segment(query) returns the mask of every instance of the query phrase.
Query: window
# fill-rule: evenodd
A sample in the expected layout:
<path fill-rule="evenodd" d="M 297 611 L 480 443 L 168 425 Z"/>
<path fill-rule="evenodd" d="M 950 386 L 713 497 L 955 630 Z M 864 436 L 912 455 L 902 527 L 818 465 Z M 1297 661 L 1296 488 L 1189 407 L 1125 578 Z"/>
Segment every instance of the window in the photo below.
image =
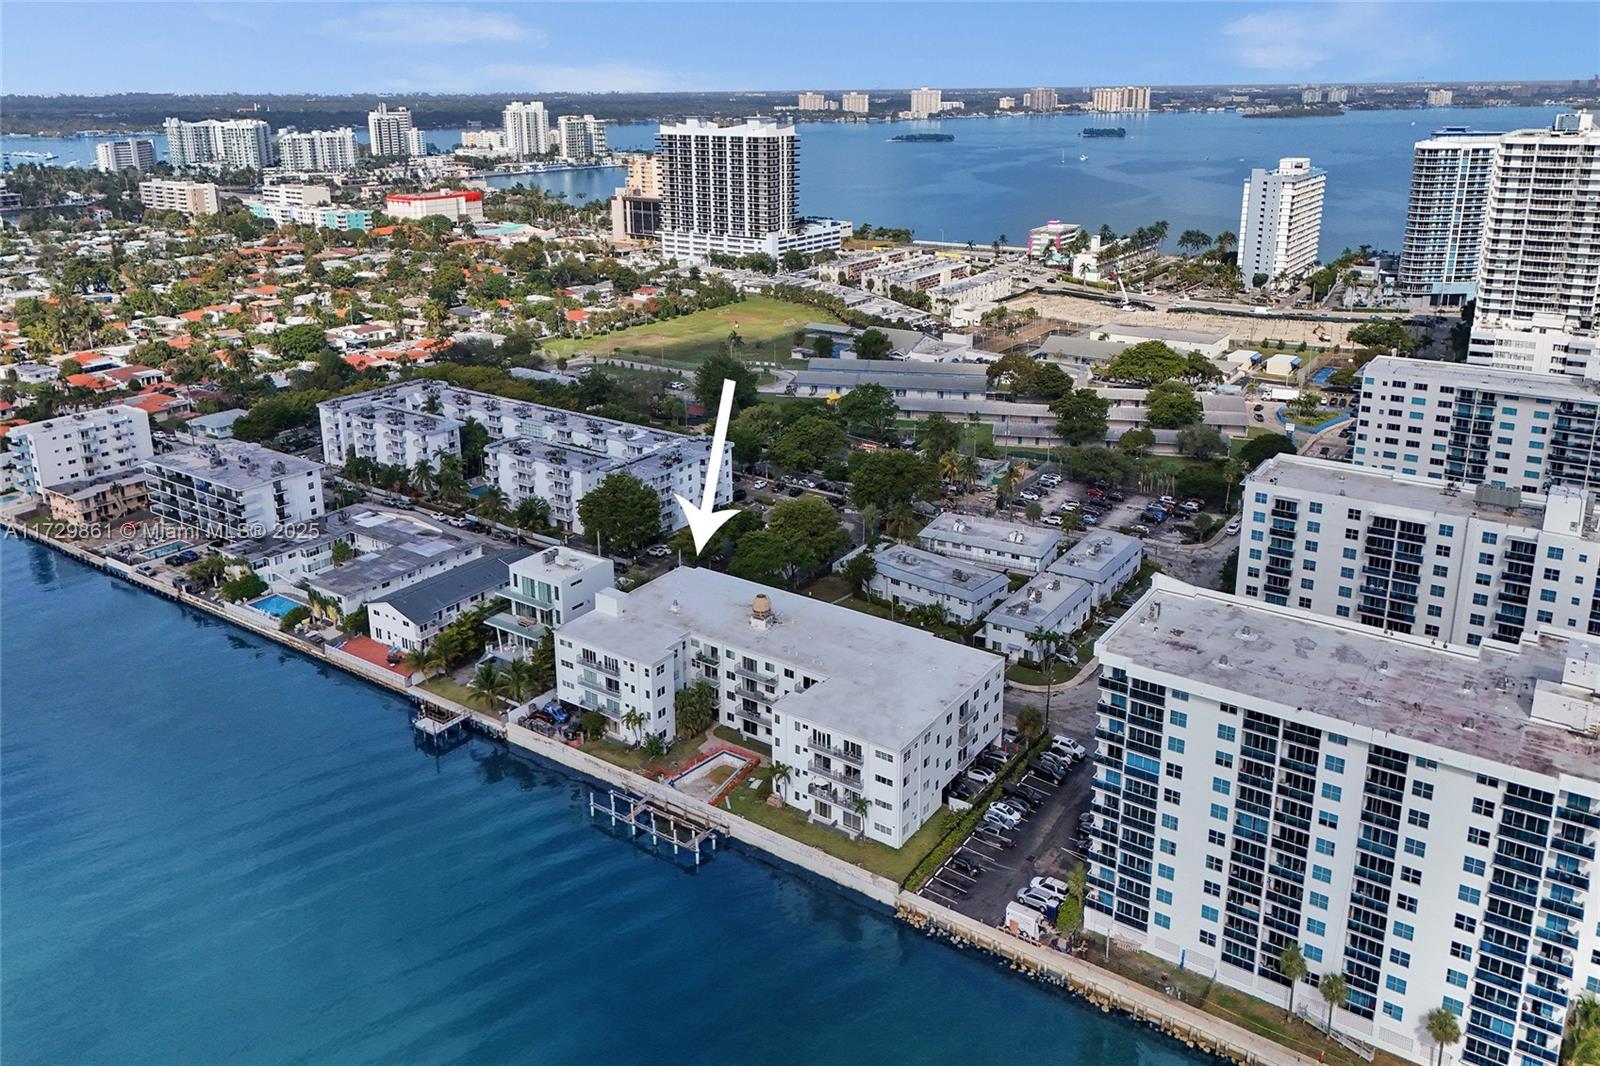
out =
<path fill-rule="evenodd" d="M 1472 814 L 1487 817 L 1493 817 L 1495 810 L 1495 803 L 1489 800 L 1481 797 L 1475 797 L 1472 802 Z"/>
<path fill-rule="evenodd" d="M 1403 894 L 1397 894 L 1396 903 L 1400 910 L 1412 913 L 1417 913 L 1418 909 L 1418 901 L 1416 897 L 1401 893 Z"/>
<path fill-rule="evenodd" d="M 1395 922 L 1393 928 L 1395 935 L 1400 939 L 1410 941 L 1414 939 L 1414 927 L 1406 923 L 1399 922 Z"/>
<path fill-rule="evenodd" d="M 1165 905 L 1172 905 L 1173 897 L 1171 890 L 1157 888 L 1156 893 L 1157 901 Z"/>
<path fill-rule="evenodd" d="M 1316 892 L 1310 892 L 1308 895 L 1309 904 L 1313 909 L 1327 910 L 1329 906 L 1329 897 L 1324 894 Z"/>
<path fill-rule="evenodd" d="M 1459 971 L 1452 969 L 1447 969 L 1446 978 L 1447 984 L 1455 987 L 1464 989 L 1468 987 L 1468 975 L 1464 972 Z"/>
<path fill-rule="evenodd" d="M 1334 773 L 1343 773 L 1345 768 L 1345 759 L 1327 754 L 1324 759 L 1324 765 L 1327 770 Z"/>
<path fill-rule="evenodd" d="M 1321 948 L 1313 945 L 1305 945 L 1303 948 L 1303 953 L 1306 959 L 1313 962 L 1321 962 L 1323 958 L 1323 952 Z"/>
<path fill-rule="evenodd" d="M 1172 726 L 1181 728 L 1187 726 L 1187 714 L 1181 711 L 1171 710 L 1168 716 L 1169 722 Z"/>
<path fill-rule="evenodd" d="M 1167 915 L 1158 912 L 1153 915 L 1153 919 L 1156 926 L 1165 929 L 1170 929 L 1171 924 L 1170 919 Z"/>
<path fill-rule="evenodd" d="M 1342 797 L 1342 788 L 1336 785 L 1325 783 L 1321 785 L 1321 793 L 1322 797 L 1334 802 L 1339 802 Z"/>
<path fill-rule="evenodd" d="M 1222 894 L 1222 888 L 1220 883 L 1208 880 L 1203 882 L 1203 892 L 1207 895 L 1220 898 Z"/>
<path fill-rule="evenodd" d="M 1224 821 L 1228 821 L 1228 810 L 1225 806 L 1218 804 L 1210 804 L 1210 816 L 1215 819 Z"/>
<path fill-rule="evenodd" d="M 1219 739 L 1229 742 L 1235 741 L 1236 737 L 1236 731 L 1235 727 L 1224 724 L 1218 724 L 1217 733 Z"/>
<path fill-rule="evenodd" d="M 1325 838 L 1318 838 L 1315 845 L 1315 849 L 1318 854 L 1332 856 L 1335 852 L 1335 846 L 1333 841 Z"/>
<path fill-rule="evenodd" d="M 1234 764 L 1233 756 L 1229 753 L 1218 750 L 1215 755 L 1215 760 L 1216 765 L 1226 768 L 1231 768 Z"/>
<path fill-rule="evenodd" d="M 1328 811 L 1318 810 L 1318 824 L 1325 827 L 1336 829 L 1338 826 L 1338 816 Z"/>
<path fill-rule="evenodd" d="M 1214 777 L 1213 782 L 1213 791 L 1219 794 L 1226 796 L 1231 794 L 1231 783 L 1225 779 L 1218 777 Z"/>
<path fill-rule="evenodd" d="M 1489 832 L 1483 829 L 1474 827 L 1468 829 L 1468 843 L 1472 845 L 1485 847 L 1489 846 L 1491 840 Z"/>
<path fill-rule="evenodd" d="M 1168 813 L 1164 813 L 1161 817 L 1162 828 L 1174 831 L 1178 829 L 1178 820 L 1175 815 Z"/>
<path fill-rule="evenodd" d="M 1407 984 L 1405 980 L 1394 975 L 1390 975 L 1386 977 L 1385 986 L 1388 990 L 1398 994 L 1405 995 Z"/>
<path fill-rule="evenodd" d="M 1211 922 L 1215 922 L 1219 920 L 1219 913 L 1217 909 L 1208 905 L 1202 905 L 1200 909 L 1202 920 Z"/>
<path fill-rule="evenodd" d="M 1217 943 L 1217 937 L 1215 933 L 1205 930 L 1199 931 L 1199 939 L 1202 944 L 1209 947 L 1215 947 Z"/>
<path fill-rule="evenodd" d="M 1473 905 L 1477 905 L 1481 903 L 1482 894 L 1480 890 L 1471 887 L 1466 885 L 1460 885 L 1458 889 L 1458 899 Z"/>
<path fill-rule="evenodd" d="M 1185 750 L 1185 743 L 1181 738 L 1175 737 L 1168 737 L 1167 742 L 1167 746 L 1168 750 L 1176 754 L 1183 754 Z"/>
<path fill-rule="evenodd" d="M 1162 864 L 1158 866 L 1158 875 L 1161 879 L 1171 881 L 1175 879 L 1175 869 L 1171 866 Z"/>
<path fill-rule="evenodd" d="M 1432 800 L 1434 793 L 1434 785 L 1418 780 L 1413 780 L 1411 788 L 1412 795 L 1425 800 Z"/>
<path fill-rule="evenodd" d="M 1409 968 L 1411 957 L 1409 953 L 1396 949 L 1391 949 L 1389 953 L 1389 959 L 1391 963 L 1404 968 Z"/>
<path fill-rule="evenodd" d="M 1476 919 L 1463 914 L 1457 913 L 1454 917 L 1454 927 L 1464 932 L 1471 933 L 1475 933 L 1477 924 Z"/>
<path fill-rule="evenodd" d="M 1464 871 L 1470 874 L 1481 876 L 1485 874 L 1486 870 L 1486 862 L 1482 859 L 1471 857 L 1467 857 L 1463 863 L 1463 867 Z"/>
<path fill-rule="evenodd" d="M 1332 875 L 1332 869 L 1318 865 L 1313 865 L 1312 870 L 1313 879 L 1319 882 L 1326 883 L 1331 883 Z"/>
<path fill-rule="evenodd" d="M 1406 883 L 1411 884 L 1420 885 L 1422 881 L 1422 875 L 1420 869 L 1402 865 L 1400 873 L 1401 880 Z"/>
<path fill-rule="evenodd" d="M 1322 936 L 1326 935 L 1326 923 L 1317 919 L 1307 918 L 1305 922 L 1305 926 L 1307 933 L 1318 936 Z"/>
<path fill-rule="evenodd" d="M 1225 865 L 1223 860 L 1220 856 L 1212 855 L 1205 856 L 1205 866 L 1207 870 L 1218 872 L 1223 871 Z"/>
<path fill-rule="evenodd" d="M 1425 812 L 1415 809 L 1408 811 L 1408 823 L 1414 826 L 1424 829 L 1428 828 L 1430 821 L 1430 816 Z"/>
<path fill-rule="evenodd" d="M 1175 855 L 1176 851 L 1176 845 L 1175 841 L 1168 839 L 1162 839 L 1160 842 L 1160 849 L 1163 854 L 1170 855 Z"/>
<path fill-rule="evenodd" d="M 1404 1012 L 1402 1007 L 1390 1001 L 1384 1001 L 1382 1008 L 1382 1013 L 1396 1021 L 1402 1021 Z"/>
<path fill-rule="evenodd" d="M 1215 846 L 1226 846 L 1226 837 L 1225 832 L 1213 829 L 1208 831 L 1208 844 Z M 1224 811 L 1224 821 L 1226 815 Z"/>

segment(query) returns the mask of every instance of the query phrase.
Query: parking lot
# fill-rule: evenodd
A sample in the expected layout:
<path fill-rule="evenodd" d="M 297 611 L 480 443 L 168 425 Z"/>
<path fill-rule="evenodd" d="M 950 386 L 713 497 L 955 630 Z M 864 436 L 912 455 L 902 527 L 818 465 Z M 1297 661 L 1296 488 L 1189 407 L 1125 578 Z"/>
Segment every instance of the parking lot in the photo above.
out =
<path fill-rule="evenodd" d="M 949 859 L 919 890 L 924 896 L 990 925 L 1004 925 L 1006 907 L 1034 877 L 1047 876 L 1063 881 L 1074 864 L 1082 829 L 1080 819 L 1088 811 L 1093 773 L 1092 761 L 1085 757 L 1074 760 L 1061 784 L 1033 768 L 1010 786 L 1029 799 L 1033 807 L 1014 828 L 1005 829 L 980 823 Z M 1087 748 L 1093 737 L 1078 728 L 1067 732 Z M 1092 695 L 1096 687 L 1091 684 L 1080 687 Z"/>

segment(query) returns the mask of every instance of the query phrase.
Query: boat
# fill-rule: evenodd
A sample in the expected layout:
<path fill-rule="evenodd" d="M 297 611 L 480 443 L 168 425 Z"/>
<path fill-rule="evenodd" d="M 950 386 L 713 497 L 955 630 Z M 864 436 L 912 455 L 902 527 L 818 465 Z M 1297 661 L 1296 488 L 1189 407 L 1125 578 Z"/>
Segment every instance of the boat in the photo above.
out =
<path fill-rule="evenodd" d="M 9 157 L 17 159 L 48 161 L 58 158 L 56 153 L 25 150 L 7 150 L 4 154 Z"/>
<path fill-rule="evenodd" d="M 1081 154 L 1077 157 L 1079 162 L 1084 162 L 1088 160 L 1088 156 L 1085 154 Z"/>
<path fill-rule="evenodd" d="M 952 142 L 955 138 L 953 134 L 943 133 L 911 133 L 897 135 L 889 139 L 893 142 L 914 143 L 939 142 Z"/>
<path fill-rule="evenodd" d="M 1079 136 L 1091 138 L 1103 138 L 1107 137 L 1118 138 L 1126 137 L 1126 129 L 1122 127 L 1106 127 L 1104 128 L 1086 128 L 1079 131 Z"/>

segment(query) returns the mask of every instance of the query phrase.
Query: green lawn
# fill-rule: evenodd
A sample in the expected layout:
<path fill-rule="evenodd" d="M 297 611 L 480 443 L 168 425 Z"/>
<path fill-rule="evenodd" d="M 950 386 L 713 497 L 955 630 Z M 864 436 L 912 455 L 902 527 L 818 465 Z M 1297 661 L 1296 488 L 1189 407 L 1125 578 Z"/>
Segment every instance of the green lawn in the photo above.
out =
<path fill-rule="evenodd" d="M 926 855 L 945 837 L 958 815 L 942 805 L 903 847 L 895 849 L 874 841 L 853 838 L 837 830 L 811 823 L 799 809 L 790 806 L 772 807 L 765 802 L 770 790 L 770 768 L 764 765 L 753 778 L 764 782 L 758 790 L 743 784 L 730 795 L 727 804 L 735 814 L 900 884 Z"/>
<path fill-rule="evenodd" d="M 742 301 L 669 320 L 632 327 L 604 335 L 556 340 L 542 346 L 545 353 L 553 357 L 581 354 L 632 359 L 675 367 L 693 367 L 715 352 L 717 345 L 736 329 L 746 344 L 737 354 L 746 361 L 799 366 L 790 356 L 795 330 L 810 322 L 836 322 L 820 309 L 754 295 Z"/>
<path fill-rule="evenodd" d="M 1027 666 L 1019 663 L 1009 666 L 1006 670 L 1006 679 L 1020 684 L 1035 685 L 1043 685 L 1046 681 L 1044 672 L 1036 667 Z M 1080 666 L 1059 659 L 1052 663 L 1050 684 L 1059 684 L 1068 680 L 1078 673 Z"/>
<path fill-rule="evenodd" d="M 420 687 L 459 704 L 479 710 L 487 710 L 484 702 L 468 686 L 455 681 L 447 676 L 437 676 L 421 683 Z"/>
<path fill-rule="evenodd" d="M 585 740 L 582 750 L 628 770 L 655 769 L 676 769 L 697 752 L 704 735 L 680 737 L 660 759 L 650 759 L 641 748 L 602 738 L 589 738 Z"/>

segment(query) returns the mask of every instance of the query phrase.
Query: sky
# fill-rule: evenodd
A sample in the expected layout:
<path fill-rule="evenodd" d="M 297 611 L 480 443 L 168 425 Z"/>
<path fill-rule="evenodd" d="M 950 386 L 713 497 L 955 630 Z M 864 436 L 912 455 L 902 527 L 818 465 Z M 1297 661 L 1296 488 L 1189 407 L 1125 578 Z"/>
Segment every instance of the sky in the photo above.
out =
<path fill-rule="evenodd" d="M 747 90 L 1126 84 L 1227 84 L 1354 81 L 1437 81 L 1588 78 L 1600 71 L 1600 3 L 1482 2 L 1435 3 L 1201 2 L 941 3 L 507 3 L 72 3 L 7 0 L 0 8 L 0 90 L 7 93 L 226 92 L 493 92 Z"/>

